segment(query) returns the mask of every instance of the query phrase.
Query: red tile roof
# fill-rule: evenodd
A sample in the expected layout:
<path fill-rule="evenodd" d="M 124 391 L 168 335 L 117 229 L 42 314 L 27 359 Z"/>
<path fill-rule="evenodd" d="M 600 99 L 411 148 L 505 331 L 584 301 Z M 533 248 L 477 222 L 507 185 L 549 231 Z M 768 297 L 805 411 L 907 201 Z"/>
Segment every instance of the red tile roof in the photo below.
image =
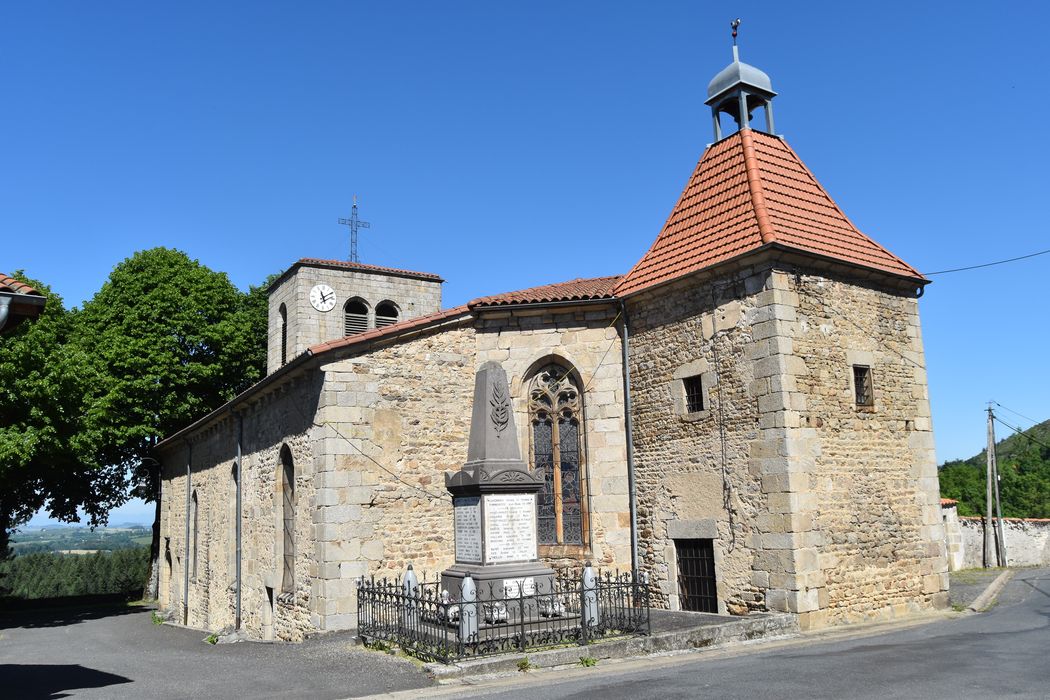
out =
<path fill-rule="evenodd" d="M 859 231 L 843 213 L 796 154 L 781 138 L 746 128 L 708 147 L 652 247 L 615 288 L 616 295 L 626 295 L 694 272 L 771 244 L 797 249 L 898 276 L 924 281 L 921 274 Z"/>
<path fill-rule="evenodd" d="M 957 500 L 949 498 L 940 498 L 940 506 L 948 506 L 955 505 L 959 502 Z"/>
<path fill-rule="evenodd" d="M 614 298 L 613 290 L 623 276 L 611 276 L 595 278 L 579 278 L 565 282 L 539 286 L 475 299 L 466 304 L 470 308 L 530 303 L 544 303 L 566 301 L 578 301 Z"/>
<path fill-rule="evenodd" d="M 440 276 L 432 273 L 412 271 L 408 270 L 378 266 L 342 260 L 332 260 L 309 258 L 303 258 L 298 261 L 298 264 L 331 266 L 351 269 L 355 269 L 367 272 L 377 272 L 437 281 L 443 281 Z"/>
<path fill-rule="evenodd" d="M 0 292 L 5 292 L 29 295 L 43 296 L 41 293 L 30 286 L 15 279 L 4 273 L 0 273 Z"/>
<path fill-rule="evenodd" d="M 396 336 L 404 332 L 436 324 L 458 316 L 463 316 L 469 313 L 469 307 L 464 305 L 442 311 L 409 319 L 381 328 L 376 328 L 360 333 L 314 345 L 308 348 L 307 353 L 314 356 L 340 348 L 370 341 L 388 336 Z"/>

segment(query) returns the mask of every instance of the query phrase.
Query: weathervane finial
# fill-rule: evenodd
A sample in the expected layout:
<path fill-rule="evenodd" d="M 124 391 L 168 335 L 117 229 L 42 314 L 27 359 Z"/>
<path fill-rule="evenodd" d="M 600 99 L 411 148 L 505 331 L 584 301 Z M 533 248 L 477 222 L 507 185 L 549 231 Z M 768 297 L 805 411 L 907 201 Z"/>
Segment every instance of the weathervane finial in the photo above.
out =
<path fill-rule="evenodd" d="M 737 44 L 738 28 L 741 22 L 741 18 L 736 18 L 731 22 L 733 45 L 736 46 Z"/>

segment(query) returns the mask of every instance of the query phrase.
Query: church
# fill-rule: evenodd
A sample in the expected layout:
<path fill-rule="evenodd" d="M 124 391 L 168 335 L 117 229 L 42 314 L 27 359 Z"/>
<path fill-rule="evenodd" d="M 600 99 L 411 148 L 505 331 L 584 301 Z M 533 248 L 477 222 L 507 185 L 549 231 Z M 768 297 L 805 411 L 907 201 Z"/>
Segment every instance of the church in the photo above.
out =
<path fill-rule="evenodd" d="M 453 507 L 443 476 L 460 469 L 467 457 L 475 373 L 483 363 L 496 362 L 506 373 L 520 452 L 544 485 L 536 497 L 536 539 L 541 563 L 556 569 L 584 564 L 645 572 L 657 607 L 738 615 L 767 610 L 794 613 L 804 629 L 905 615 L 947 605 L 948 577 L 918 304 L 928 279 L 856 228 L 774 127 L 769 75 L 741 61 L 734 46 L 734 60 L 707 87 L 716 141 L 705 149 L 648 253 L 621 276 L 566 281 L 477 299 L 456 308 L 442 308 L 439 275 L 342 261 L 301 259 L 269 287 L 268 375 L 234 400 L 156 445 L 162 470 L 160 605 L 185 624 L 214 631 L 236 627 L 252 638 L 289 640 L 356 626 L 356 582 L 362 576 L 401 574 L 409 563 L 419 572 L 439 573 L 454 561 Z"/>

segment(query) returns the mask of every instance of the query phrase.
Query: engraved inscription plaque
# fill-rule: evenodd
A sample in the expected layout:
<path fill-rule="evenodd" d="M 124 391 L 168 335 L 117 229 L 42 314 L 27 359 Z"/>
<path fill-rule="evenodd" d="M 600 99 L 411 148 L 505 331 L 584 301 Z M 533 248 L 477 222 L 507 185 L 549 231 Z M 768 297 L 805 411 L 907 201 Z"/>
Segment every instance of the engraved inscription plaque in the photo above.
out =
<path fill-rule="evenodd" d="M 535 560 L 537 556 L 535 495 L 529 493 L 509 494 L 484 494 L 485 522 L 485 559 L 487 563 L 494 563 Z"/>
<path fill-rule="evenodd" d="M 456 497 L 453 502 L 454 509 L 455 555 L 457 562 L 481 563 L 482 559 L 481 532 L 481 513 L 480 496 Z"/>
<path fill-rule="evenodd" d="M 523 578 L 504 579 L 503 584 L 505 598 L 510 598 L 535 595 L 536 591 L 535 579 L 532 577 L 521 577 Z"/>

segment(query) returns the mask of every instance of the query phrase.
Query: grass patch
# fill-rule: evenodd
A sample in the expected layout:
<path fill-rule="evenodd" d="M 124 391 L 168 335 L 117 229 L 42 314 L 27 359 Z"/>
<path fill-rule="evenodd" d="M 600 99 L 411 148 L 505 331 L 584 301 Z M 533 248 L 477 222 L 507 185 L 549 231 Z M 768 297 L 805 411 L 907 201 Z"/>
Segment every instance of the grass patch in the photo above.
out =
<path fill-rule="evenodd" d="M 598 658 L 587 656 L 583 656 L 585 657 L 580 657 L 580 665 L 584 667 L 591 667 L 596 666 L 598 662 Z"/>
<path fill-rule="evenodd" d="M 517 668 L 519 672 L 526 673 L 536 668 L 536 666 L 532 664 L 527 656 L 517 662 Z"/>
<path fill-rule="evenodd" d="M 160 615 L 155 611 L 151 612 L 151 621 L 153 625 L 163 625 L 165 621 L 164 617 Z"/>
<path fill-rule="evenodd" d="M 204 641 L 209 644 L 213 645 L 217 644 L 219 637 L 216 633 L 212 633 L 205 638 Z"/>

